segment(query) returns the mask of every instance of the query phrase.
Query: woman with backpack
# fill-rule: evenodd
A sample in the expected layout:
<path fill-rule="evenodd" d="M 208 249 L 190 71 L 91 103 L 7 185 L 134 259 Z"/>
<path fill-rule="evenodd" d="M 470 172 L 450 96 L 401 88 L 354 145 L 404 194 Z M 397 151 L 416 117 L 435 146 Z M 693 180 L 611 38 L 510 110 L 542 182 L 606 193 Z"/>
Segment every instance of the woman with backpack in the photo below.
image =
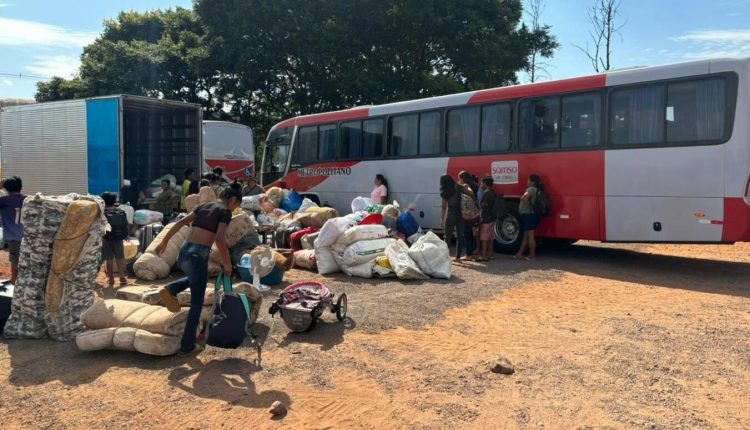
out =
<path fill-rule="evenodd" d="M 534 261 L 536 248 L 535 231 L 539 223 L 539 214 L 535 213 L 534 208 L 539 193 L 543 188 L 540 177 L 535 174 L 531 174 L 528 179 L 527 184 L 527 188 L 521 199 L 519 206 L 519 213 L 521 217 L 521 225 L 523 237 L 520 249 L 514 258 L 519 259 L 524 258 L 529 261 Z M 528 257 L 524 257 L 524 254 L 528 248 L 529 253 Z"/>
<path fill-rule="evenodd" d="M 445 242 L 450 246 L 450 240 L 455 230 L 457 241 L 455 257 L 456 262 L 461 261 L 461 255 L 464 244 L 464 228 L 465 224 L 462 213 L 462 200 L 461 195 L 464 194 L 474 199 L 474 195 L 469 187 L 458 184 L 454 180 L 450 175 L 442 175 L 440 178 L 440 195 L 442 199 L 441 212 L 441 220 L 443 220 Z"/>
<path fill-rule="evenodd" d="M 474 259 L 475 252 L 478 248 L 477 244 L 480 242 L 478 240 L 479 232 L 474 230 L 479 224 L 479 216 L 475 219 L 469 220 L 465 220 L 463 233 L 464 235 L 464 242 L 466 246 L 466 259 Z M 477 198 L 480 188 L 476 179 L 473 175 L 466 171 L 461 171 L 459 174 L 459 184 L 470 188 L 473 194 L 472 199 L 473 197 L 477 204 Z"/>
<path fill-rule="evenodd" d="M 495 201 L 496 197 L 493 187 L 494 182 L 492 176 L 485 176 L 482 180 L 481 190 L 483 191 L 480 201 L 481 218 L 480 231 L 480 243 L 481 257 L 478 261 L 487 261 L 493 258 L 491 248 L 494 237 L 494 228 L 498 219 L 496 211 L 496 205 Z"/>
<path fill-rule="evenodd" d="M 181 343 L 179 355 L 183 355 L 200 352 L 204 347 L 196 345 L 196 334 L 202 309 L 208 276 L 208 261 L 212 245 L 215 243 L 220 253 L 224 272 L 227 277 L 231 277 L 232 267 L 229 252 L 225 240 L 225 231 L 232 217 L 232 213 L 240 204 L 242 200 L 240 183 L 234 182 L 223 189 L 218 201 L 200 204 L 188 215 L 172 226 L 155 251 L 158 256 L 164 253 L 170 240 L 183 226 L 192 225 L 190 236 L 181 248 L 178 259 L 178 266 L 187 276 L 168 284 L 159 291 L 159 295 L 168 310 L 172 312 L 179 312 L 181 308 L 176 298 L 177 294 L 189 288 L 191 295 L 191 302 Z"/>

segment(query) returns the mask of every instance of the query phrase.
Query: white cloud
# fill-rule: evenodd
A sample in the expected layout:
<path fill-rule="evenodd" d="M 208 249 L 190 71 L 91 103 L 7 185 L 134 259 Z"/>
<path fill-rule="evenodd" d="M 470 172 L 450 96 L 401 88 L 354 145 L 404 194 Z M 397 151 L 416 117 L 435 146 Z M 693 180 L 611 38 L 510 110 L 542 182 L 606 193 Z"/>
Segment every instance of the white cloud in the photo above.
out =
<path fill-rule="evenodd" d="M 736 30 L 714 30 L 694 31 L 682 36 L 672 38 L 672 40 L 679 41 L 718 43 L 732 43 L 737 44 L 750 42 L 750 29 L 740 29 Z"/>
<path fill-rule="evenodd" d="M 73 47 L 82 47 L 94 41 L 98 34 L 94 32 L 72 30 L 53 25 L 36 22 L 0 17 L 0 45 L 21 46 Z"/>
<path fill-rule="evenodd" d="M 51 56 L 37 56 L 35 62 L 24 67 L 24 69 L 34 74 L 48 77 L 57 76 L 65 78 L 71 78 L 78 70 L 80 63 L 78 56 L 53 55 Z"/>
<path fill-rule="evenodd" d="M 8 3 L 0 2 L 0 8 L 4 8 L 13 6 L 13 4 Z"/>
<path fill-rule="evenodd" d="M 7 87 L 13 86 L 13 82 L 10 80 L 6 78 L 0 78 L 0 86 L 9 86 Z"/>
<path fill-rule="evenodd" d="M 750 29 L 736 29 L 734 30 L 703 30 L 690 32 L 681 36 L 669 38 L 672 42 L 677 42 L 679 49 L 671 52 L 678 55 L 683 59 L 700 59 L 726 57 L 745 57 L 750 56 Z"/>

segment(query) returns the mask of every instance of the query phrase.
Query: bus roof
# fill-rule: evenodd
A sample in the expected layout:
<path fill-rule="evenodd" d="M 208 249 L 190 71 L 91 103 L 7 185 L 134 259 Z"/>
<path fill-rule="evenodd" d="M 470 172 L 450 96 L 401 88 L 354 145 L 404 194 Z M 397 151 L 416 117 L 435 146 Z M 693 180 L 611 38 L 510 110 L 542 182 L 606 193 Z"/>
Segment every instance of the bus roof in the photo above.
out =
<path fill-rule="evenodd" d="M 604 72 L 593 75 L 535 83 L 514 85 L 433 97 L 376 105 L 359 106 L 348 109 L 301 116 L 290 118 L 277 123 L 273 129 L 361 119 L 378 116 L 456 106 L 500 102 L 513 99 L 559 93 L 598 89 L 613 85 L 711 73 L 713 64 L 729 65 L 736 68 L 746 65 L 750 60 L 746 58 L 715 58 L 667 65 L 629 68 Z"/>

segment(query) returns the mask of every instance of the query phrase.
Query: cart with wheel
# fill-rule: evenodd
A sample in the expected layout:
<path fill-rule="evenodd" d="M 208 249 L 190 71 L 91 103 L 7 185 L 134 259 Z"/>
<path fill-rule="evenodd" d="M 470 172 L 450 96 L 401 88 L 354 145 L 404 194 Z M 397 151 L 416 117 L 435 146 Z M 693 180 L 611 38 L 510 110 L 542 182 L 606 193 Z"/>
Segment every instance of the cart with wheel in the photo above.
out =
<path fill-rule="evenodd" d="M 347 307 L 347 297 L 344 292 L 335 301 L 335 293 L 331 292 L 324 284 L 316 282 L 299 282 L 286 287 L 280 294 L 278 300 L 271 305 L 269 312 L 273 317 L 278 311 L 288 328 L 294 332 L 310 332 L 316 325 L 318 320 L 327 309 L 334 313 L 339 321 L 343 321 L 346 317 Z"/>

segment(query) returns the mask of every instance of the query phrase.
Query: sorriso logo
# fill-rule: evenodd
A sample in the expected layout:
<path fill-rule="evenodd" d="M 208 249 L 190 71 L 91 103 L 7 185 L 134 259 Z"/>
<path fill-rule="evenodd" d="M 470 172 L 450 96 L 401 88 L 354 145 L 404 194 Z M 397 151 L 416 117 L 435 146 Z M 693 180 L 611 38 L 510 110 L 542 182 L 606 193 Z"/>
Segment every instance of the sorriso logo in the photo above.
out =
<path fill-rule="evenodd" d="M 514 159 L 509 161 L 494 161 L 491 165 L 491 171 L 494 183 L 499 184 L 518 184 L 518 162 Z"/>

